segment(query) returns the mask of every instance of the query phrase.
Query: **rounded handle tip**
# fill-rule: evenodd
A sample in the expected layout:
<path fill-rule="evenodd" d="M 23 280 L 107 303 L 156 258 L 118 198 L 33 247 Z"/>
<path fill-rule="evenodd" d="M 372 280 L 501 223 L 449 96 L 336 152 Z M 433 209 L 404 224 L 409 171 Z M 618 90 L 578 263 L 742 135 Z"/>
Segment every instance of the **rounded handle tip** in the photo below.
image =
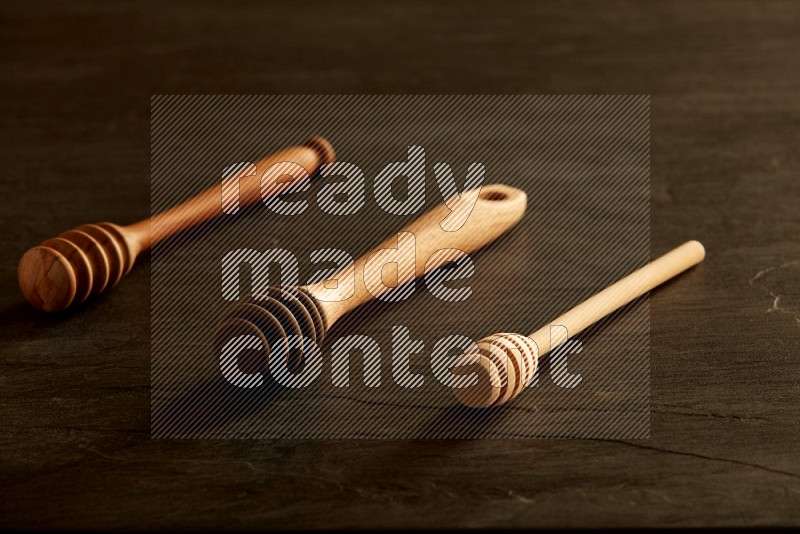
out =
<path fill-rule="evenodd" d="M 690 240 L 683 245 L 684 247 L 688 247 L 692 249 L 697 258 L 698 263 L 705 258 L 706 252 L 704 245 L 700 242 L 696 240 Z"/>
<path fill-rule="evenodd" d="M 523 190 L 503 184 L 497 183 L 483 186 L 478 194 L 478 202 L 487 209 L 492 208 L 502 208 L 505 213 L 509 213 L 517 220 L 521 219 L 527 206 L 527 194 Z"/>
<path fill-rule="evenodd" d="M 307 146 L 314 149 L 317 152 L 320 159 L 319 166 L 331 163 L 335 161 L 336 157 L 335 151 L 329 141 L 323 137 L 319 136 L 314 136 L 303 142 L 303 146 Z"/>

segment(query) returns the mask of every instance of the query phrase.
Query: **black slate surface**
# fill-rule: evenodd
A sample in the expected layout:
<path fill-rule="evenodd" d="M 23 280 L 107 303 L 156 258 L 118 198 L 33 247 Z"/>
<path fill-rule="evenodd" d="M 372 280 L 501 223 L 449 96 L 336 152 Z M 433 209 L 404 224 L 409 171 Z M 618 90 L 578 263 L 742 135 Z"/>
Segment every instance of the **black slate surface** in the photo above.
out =
<path fill-rule="evenodd" d="M 0 523 L 4 527 L 110 528 L 481 527 L 797 524 L 800 517 L 799 380 L 800 318 L 800 156 L 800 6 L 795 2 L 733 2 L 591 3 L 367 3 L 162 3 L 20 2 L 4 4 L 0 13 L 2 200 L 0 262 L 0 482 L 3 486 Z M 152 94 L 193 93 L 615 93 L 652 95 L 652 250 L 663 251 L 690 235 L 707 244 L 705 264 L 651 297 L 651 439 L 632 441 L 168 441 L 149 438 L 149 267 L 145 258 L 115 291 L 61 317 L 42 317 L 21 300 L 16 284 L 16 261 L 29 246 L 85 221 L 134 221 L 149 214 L 149 102 Z"/>

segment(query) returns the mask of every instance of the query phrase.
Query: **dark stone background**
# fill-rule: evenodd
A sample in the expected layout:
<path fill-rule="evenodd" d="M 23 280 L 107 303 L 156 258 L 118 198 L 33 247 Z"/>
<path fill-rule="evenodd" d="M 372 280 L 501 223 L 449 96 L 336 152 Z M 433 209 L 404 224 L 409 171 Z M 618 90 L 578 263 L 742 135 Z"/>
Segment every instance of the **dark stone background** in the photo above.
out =
<path fill-rule="evenodd" d="M 800 401 L 798 354 L 800 347 L 800 156 L 800 5 L 792 2 L 610 2 L 316 3 L 78 2 L 3 3 L 0 13 L 2 208 L 3 239 L 0 248 L 0 482 L 3 486 L 0 525 L 7 527 L 110 528 L 471 527 L 797 524 L 800 517 Z M 28 246 L 87 221 L 131 222 L 149 215 L 149 96 L 176 93 L 615 93 L 652 95 L 652 250 L 661 252 L 691 234 L 710 251 L 703 266 L 651 296 L 651 439 L 635 441 L 168 441 L 149 438 L 149 264 L 146 259 L 113 291 L 62 317 L 42 317 L 22 301 L 16 286 L 15 263 Z"/>

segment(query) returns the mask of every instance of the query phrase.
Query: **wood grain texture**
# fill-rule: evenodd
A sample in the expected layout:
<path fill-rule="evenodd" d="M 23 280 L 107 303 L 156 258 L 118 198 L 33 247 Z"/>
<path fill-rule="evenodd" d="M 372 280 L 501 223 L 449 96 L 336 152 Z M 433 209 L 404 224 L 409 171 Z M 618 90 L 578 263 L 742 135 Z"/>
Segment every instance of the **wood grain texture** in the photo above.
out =
<path fill-rule="evenodd" d="M 2 82 L 0 150 L 4 164 L 0 288 L 0 459 L 0 479 L 5 489 L 0 522 L 4 527 L 261 529 L 319 526 L 468 527 L 743 525 L 800 523 L 800 369 L 800 246 L 800 158 L 796 147 L 800 132 L 800 6 L 793 2 L 670 2 L 655 3 L 463 2 L 456 12 L 445 3 L 340 4 L 283 2 L 264 4 L 159 3 L 13 2 L 1 6 Z M 149 98 L 155 93 L 631 93 L 652 95 L 652 249 L 660 252 L 691 235 L 707 245 L 708 259 L 677 283 L 654 293 L 651 302 L 652 438 L 640 441 L 470 441 L 386 442 L 162 441 L 149 439 L 149 263 L 141 262 L 118 289 L 60 317 L 43 317 L 20 298 L 15 280 L 17 260 L 31 244 L 88 220 L 141 220 L 149 215 Z M 480 328 L 480 318 L 464 318 L 470 328 Z M 508 260 L 511 273 L 526 269 Z"/>
<path fill-rule="evenodd" d="M 523 391 L 533 376 L 539 360 L 582 331 L 655 288 L 701 262 L 705 256 L 704 246 L 696 241 L 689 241 L 661 256 L 570 309 L 530 334 L 498 333 L 479 340 L 474 350 L 468 351 L 462 356 L 454 371 L 455 375 L 466 377 L 475 372 L 478 380 L 474 385 L 457 384 L 453 388 L 454 396 L 464 405 L 475 408 L 488 408 L 506 403 Z M 553 335 L 552 326 L 558 327 Z"/>
<path fill-rule="evenodd" d="M 217 219 L 223 215 L 223 205 L 229 199 L 220 200 L 220 186 L 215 186 L 163 212 L 128 226 L 121 226 L 112 223 L 86 224 L 43 242 L 25 252 L 18 265 L 18 282 L 24 296 L 35 308 L 47 312 L 60 312 L 75 304 L 81 303 L 92 293 L 96 294 L 118 283 L 132 268 L 138 256 L 155 244 L 203 223 Z M 332 162 L 335 156 L 333 149 L 325 139 L 314 136 L 301 145 L 290 147 L 265 157 L 249 168 L 225 178 L 235 182 L 236 207 L 250 205 L 278 194 L 303 181 L 307 182 L 320 165 Z M 107 277 L 107 283 L 94 285 L 92 280 Z"/>
<path fill-rule="evenodd" d="M 315 298 L 327 328 L 331 328 L 338 319 L 362 305 L 443 265 L 441 250 L 455 249 L 462 252 L 455 255 L 448 255 L 448 261 L 455 261 L 459 258 L 487 246 L 518 223 L 525 213 L 528 195 L 522 190 L 502 184 L 487 184 L 479 190 L 465 191 L 459 199 L 449 199 L 423 215 L 404 228 L 400 232 L 412 236 L 413 241 L 408 240 L 409 247 L 400 245 L 398 233 L 382 242 L 341 272 L 332 277 L 337 280 L 353 280 L 352 284 L 338 283 L 334 289 L 327 289 L 325 281 L 306 287 L 311 296 Z M 458 229 L 442 229 L 451 215 L 463 222 Z M 408 265 L 410 269 L 390 268 L 383 272 L 382 265 L 389 262 L 396 262 L 395 266 Z M 387 250 L 392 258 L 385 256 Z"/>
<path fill-rule="evenodd" d="M 273 286 L 256 292 L 244 302 L 236 302 L 225 311 L 215 337 L 216 353 L 225 353 L 227 343 L 238 343 L 241 336 L 255 336 L 260 342 L 259 350 L 267 361 L 274 355 L 285 354 L 291 369 L 301 369 L 307 349 L 305 338 L 323 347 L 327 333 L 339 319 L 370 302 L 374 302 L 402 286 L 408 287 L 413 281 L 451 261 L 487 246 L 516 225 L 525 214 L 527 195 L 522 190 L 502 184 L 487 184 L 478 189 L 468 190 L 436 206 L 332 276 L 318 283 L 289 289 Z M 289 347 L 286 336 L 296 336 L 300 341 L 293 351 Z M 458 219 L 461 223 L 453 223 L 450 219 Z"/>

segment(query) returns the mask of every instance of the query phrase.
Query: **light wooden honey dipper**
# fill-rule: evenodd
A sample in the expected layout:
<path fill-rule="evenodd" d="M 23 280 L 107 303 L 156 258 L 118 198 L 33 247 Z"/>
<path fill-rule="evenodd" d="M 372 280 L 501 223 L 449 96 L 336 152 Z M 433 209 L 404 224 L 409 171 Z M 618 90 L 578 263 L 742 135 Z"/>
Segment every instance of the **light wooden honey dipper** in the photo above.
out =
<path fill-rule="evenodd" d="M 156 243 L 198 224 L 211 220 L 223 214 L 223 201 L 220 187 L 216 186 L 169 210 L 129 226 L 119 226 L 108 222 L 84 225 L 47 240 L 26 252 L 21 259 L 18 268 L 18 281 L 25 298 L 35 307 L 47 312 L 57 312 L 114 286 L 130 271 L 140 253 L 148 249 Z M 334 151 L 328 142 L 320 137 L 313 137 L 301 145 L 288 148 L 263 158 L 256 164 L 257 172 L 237 177 L 239 181 L 239 204 L 244 206 L 283 192 L 298 184 L 284 178 L 291 175 L 298 179 L 297 174 L 311 175 L 320 165 L 334 161 Z"/>
<path fill-rule="evenodd" d="M 489 244 L 516 224 L 523 216 L 527 201 L 526 194 L 521 190 L 500 184 L 495 184 L 463 193 L 454 212 L 474 206 L 462 226 L 454 231 L 446 231 L 442 226 L 455 204 L 442 203 L 413 222 L 400 233 L 414 234 L 414 248 L 404 254 L 399 245 L 400 234 L 393 236 L 329 279 L 319 283 L 296 288 L 292 291 L 278 287 L 273 287 L 229 308 L 217 333 L 216 347 L 223 350 L 229 341 L 240 336 L 250 335 L 258 338 L 268 357 L 278 346 L 287 359 L 287 368 L 295 368 L 302 363 L 302 337 L 309 339 L 319 345 L 335 322 L 352 310 L 421 276 Z M 398 266 L 397 271 L 370 268 L 365 277 L 365 269 L 371 258 L 378 259 L 380 252 L 397 248 L 399 256 L 390 260 Z M 290 351 L 286 340 L 288 336 L 296 336 L 299 344 Z M 352 280 L 354 284 L 339 284 L 330 288 L 332 280 Z M 413 271 L 399 272 L 404 262 L 413 265 Z"/>
<path fill-rule="evenodd" d="M 453 369 L 454 378 L 453 389 L 456 398 L 464 405 L 475 408 L 486 408 L 499 405 L 509 401 L 523 391 L 534 375 L 540 358 L 589 326 L 661 284 L 702 261 L 705 255 L 704 247 L 698 241 L 689 241 L 632 273 L 573 308 L 528 336 L 511 333 L 498 333 L 480 340 L 474 349 L 464 354 Z M 477 380 L 468 385 L 468 376 L 477 376 Z M 551 325 L 564 327 L 551 330 Z"/>

